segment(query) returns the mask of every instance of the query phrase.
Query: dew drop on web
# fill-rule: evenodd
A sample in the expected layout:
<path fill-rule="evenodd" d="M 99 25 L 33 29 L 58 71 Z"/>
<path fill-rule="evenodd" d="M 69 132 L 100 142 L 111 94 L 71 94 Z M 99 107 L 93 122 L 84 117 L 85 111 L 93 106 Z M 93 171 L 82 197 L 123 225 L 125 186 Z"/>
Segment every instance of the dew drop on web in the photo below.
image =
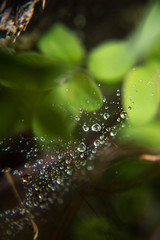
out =
<path fill-rule="evenodd" d="M 86 148 L 85 142 L 84 144 L 83 142 L 79 144 L 77 149 L 79 152 L 83 152 L 87 149 Z"/>
<path fill-rule="evenodd" d="M 117 134 L 127 116 L 126 112 L 120 107 L 120 90 L 115 94 L 118 99 L 109 101 L 106 96 L 103 101 L 103 105 L 101 109 L 96 112 L 89 113 L 80 109 L 79 114 L 75 115 L 79 137 L 73 141 L 63 142 L 62 139 L 58 139 L 62 149 L 57 148 L 54 144 L 54 139 L 50 140 L 50 144 L 46 145 L 46 137 L 43 136 L 39 138 L 35 136 L 29 138 L 21 137 L 14 137 L 2 139 L 0 141 L 0 150 L 1 154 L 7 153 L 9 155 L 16 154 L 19 156 L 23 155 L 24 161 L 23 163 L 13 167 L 12 173 L 13 177 L 18 178 L 19 183 L 23 186 L 25 194 L 23 198 L 23 201 L 28 211 L 35 213 L 37 215 L 41 214 L 41 211 L 48 211 L 51 205 L 62 204 L 64 195 L 72 188 L 72 182 L 75 177 L 75 171 L 77 173 L 83 171 L 83 175 L 87 171 L 91 173 L 94 169 L 94 162 L 98 153 L 104 149 L 109 148 L 112 144 L 111 139 L 116 137 Z M 1 209 L 0 214 L 0 218 L 3 223 L 0 227 L 1 232 L 4 232 L 8 225 L 13 226 L 7 232 L 5 231 L 5 235 L 9 236 L 23 229 L 23 228 L 29 220 L 25 218 L 25 212 L 22 206 L 19 204 L 8 209 Z M 0 174 L 4 173 L 2 168 Z"/>
<path fill-rule="evenodd" d="M 101 131 L 101 125 L 97 123 L 96 123 L 94 124 L 93 124 L 91 128 L 93 130 L 91 131 L 97 132 Z"/>

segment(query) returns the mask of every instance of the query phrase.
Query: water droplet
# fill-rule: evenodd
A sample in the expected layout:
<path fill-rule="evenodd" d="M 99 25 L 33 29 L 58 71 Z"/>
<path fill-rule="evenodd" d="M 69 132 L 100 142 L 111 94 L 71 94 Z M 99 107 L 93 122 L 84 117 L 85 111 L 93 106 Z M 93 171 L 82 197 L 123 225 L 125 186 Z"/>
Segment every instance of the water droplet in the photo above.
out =
<path fill-rule="evenodd" d="M 66 159 L 66 164 L 70 164 L 71 163 L 71 159 Z"/>
<path fill-rule="evenodd" d="M 87 165 L 87 170 L 90 171 L 91 171 L 95 168 L 94 167 L 93 165 L 89 165 L 88 167 Z"/>
<path fill-rule="evenodd" d="M 84 123 L 83 127 L 82 127 L 85 132 L 88 132 L 89 131 L 89 127 L 85 124 Z"/>
<path fill-rule="evenodd" d="M 108 113 L 104 113 L 103 116 L 103 117 L 106 121 L 110 116 L 110 114 Z"/>
<path fill-rule="evenodd" d="M 43 163 L 43 159 L 39 159 L 38 162 L 38 164 L 42 164 Z"/>
<path fill-rule="evenodd" d="M 92 152 L 94 154 L 98 151 L 95 149 L 93 149 Z"/>
<path fill-rule="evenodd" d="M 80 119 L 80 118 L 77 114 L 75 117 L 76 122 L 77 121 L 81 120 Z"/>
<path fill-rule="evenodd" d="M 113 130 L 110 132 L 110 136 L 111 136 L 113 137 L 117 135 L 117 132 Z"/>
<path fill-rule="evenodd" d="M 29 182 L 31 180 L 32 176 L 30 175 L 23 175 L 22 178 L 23 182 Z"/>
<path fill-rule="evenodd" d="M 117 122 L 121 122 L 121 118 L 119 116 L 117 119 Z"/>
<path fill-rule="evenodd" d="M 100 141 L 99 140 L 95 140 L 94 142 L 94 146 L 97 147 L 100 145 Z"/>
<path fill-rule="evenodd" d="M 56 183 L 60 185 L 61 184 L 61 180 L 59 179 L 58 178 L 56 182 L 58 182 Z"/>
<path fill-rule="evenodd" d="M 72 175 L 72 171 L 70 170 L 68 170 L 66 171 L 67 175 L 71 175 L 70 176 Z"/>
<path fill-rule="evenodd" d="M 40 198 L 38 199 L 43 199 L 43 195 L 41 194 L 40 193 L 38 197 Z"/>
<path fill-rule="evenodd" d="M 117 94 L 116 94 L 119 98 L 120 94 L 120 89 L 117 89 Z"/>
<path fill-rule="evenodd" d="M 45 138 L 44 137 L 40 137 L 40 141 L 44 142 L 45 140 Z"/>
<path fill-rule="evenodd" d="M 54 160 L 54 156 L 52 154 L 51 156 L 51 160 Z"/>
<path fill-rule="evenodd" d="M 128 108 L 129 112 L 132 108 L 130 105 Z"/>
<path fill-rule="evenodd" d="M 104 96 L 103 101 L 104 102 L 106 102 L 106 98 Z"/>
<path fill-rule="evenodd" d="M 92 129 L 91 127 L 92 131 L 97 132 L 98 132 L 102 129 L 101 128 L 100 124 L 96 123 L 97 124 L 92 125 Z"/>
<path fill-rule="evenodd" d="M 123 119 L 125 119 L 127 115 L 128 114 L 124 111 L 123 111 L 120 113 L 120 117 Z"/>
<path fill-rule="evenodd" d="M 101 140 L 103 140 L 105 136 L 103 135 L 102 135 L 98 138 Z"/>
<path fill-rule="evenodd" d="M 84 152 L 86 150 L 86 146 L 85 143 L 81 142 L 83 143 L 80 143 L 77 149 L 79 152 Z"/>
<path fill-rule="evenodd" d="M 62 159 L 63 155 L 63 153 L 59 153 L 61 154 L 58 154 L 58 158 L 59 160 Z"/>
<path fill-rule="evenodd" d="M 36 148 L 35 147 L 34 152 L 38 152 L 38 148 Z"/>
<path fill-rule="evenodd" d="M 80 156 L 80 158 L 83 158 L 84 157 L 84 153 L 83 152 Z"/>

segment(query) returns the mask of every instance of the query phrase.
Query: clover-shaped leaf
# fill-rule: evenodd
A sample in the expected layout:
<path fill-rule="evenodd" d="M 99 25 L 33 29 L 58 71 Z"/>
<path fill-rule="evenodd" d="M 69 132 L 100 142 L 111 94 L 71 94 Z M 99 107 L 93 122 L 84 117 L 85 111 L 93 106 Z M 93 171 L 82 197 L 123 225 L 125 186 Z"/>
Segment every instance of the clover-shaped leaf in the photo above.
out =
<path fill-rule="evenodd" d="M 91 79 L 92 78 L 85 73 L 81 72 L 76 72 L 78 73 L 73 74 L 67 83 L 63 85 L 62 90 L 65 97 L 66 95 L 66 100 L 70 102 L 72 105 L 87 111 L 95 111 L 99 109 L 102 105 L 103 99 L 102 94 L 96 83 Z"/>
<path fill-rule="evenodd" d="M 82 61 L 85 52 L 83 47 L 78 38 L 66 27 L 63 24 L 57 23 L 47 32 L 45 33 L 39 41 L 38 44 L 40 51 L 48 56 L 52 57 L 58 61 L 64 63 L 68 63 L 70 64 L 75 63 L 79 63 Z"/>
<path fill-rule="evenodd" d="M 159 104 L 160 94 L 159 76 L 155 74 L 155 72 L 150 68 L 146 66 L 141 66 L 131 70 L 126 77 L 123 86 L 123 105 L 128 115 L 129 119 L 130 122 L 134 125 L 142 125 L 149 122 L 156 116 Z"/>
<path fill-rule="evenodd" d="M 131 49 L 129 47 L 127 42 L 123 41 L 108 41 L 106 42 L 101 44 L 92 50 L 88 58 L 88 66 L 90 71 L 93 75 L 99 82 L 106 83 L 116 83 L 120 81 L 121 79 L 125 74 L 133 65 L 135 61 L 134 56 L 132 53 Z"/>

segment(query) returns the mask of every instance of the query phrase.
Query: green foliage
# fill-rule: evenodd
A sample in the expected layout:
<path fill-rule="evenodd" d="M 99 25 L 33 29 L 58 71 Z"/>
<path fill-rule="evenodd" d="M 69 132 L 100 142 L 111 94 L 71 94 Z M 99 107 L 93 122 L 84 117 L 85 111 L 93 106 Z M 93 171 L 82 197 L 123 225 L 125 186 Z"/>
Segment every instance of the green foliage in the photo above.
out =
<path fill-rule="evenodd" d="M 82 221 L 77 223 L 74 227 L 74 239 L 79 240 L 83 239 L 94 240 L 120 240 L 129 239 L 127 235 L 127 239 L 124 234 L 117 229 L 116 230 L 115 226 L 108 221 L 103 217 L 94 217 L 94 216 L 92 217 L 84 218 Z"/>
<path fill-rule="evenodd" d="M 51 59 L 48 57 L 44 56 L 40 54 L 34 53 L 30 52 L 32 53 L 21 53 L 13 55 L 13 56 L 1 53 L 0 64 L 0 83 L 4 86 L 9 88 L 25 90 L 29 90 L 33 91 L 38 90 L 44 91 L 54 87 L 56 85 L 57 85 L 56 79 L 61 77 L 62 73 L 64 74 L 66 68 L 63 66 L 55 62 Z"/>
<path fill-rule="evenodd" d="M 123 99 L 123 105 L 128 115 L 129 119 L 130 122 L 134 125 L 142 125 L 149 122 L 156 116 L 159 105 L 160 96 L 159 81 L 160 80 L 159 75 L 156 79 L 154 76 L 154 72 L 149 69 L 145 66 L 141 66 L 131 70 L 127 75 L 124 82 L 123 87 L 123 91 L 122 95 Z"/>
<path fill-rule="evenodd" d="M 149 162 L 137 159 L 137 156 L 130 156 L 128 159 L 128 156 L 121 156 L 123 157 L 118 156 L 116 160 L 110 164 L 109 168 L 105 171 L 98 183 L 99 184 L 106 189 L 106 191 L 113 193 L 120 192 L 120 193 L 131 189 L 134 187 L 138 186 L 143 183 L 146 182 L 147 179 L 152 177 L 152 167 L 154 168 L 153 162 Z M 106 184 L 103 186 L 104 182 Z"/>
<path fill-rule="evenodd" d="M 86 74 L 82 72 L 77 72 L 79 73 L 76 73 L 72 76 L 71 77 L 67 83 L 63 85 L 63 93 L 62 93 L 65 97 L 67 102 L 68 100 L 72 105 L 83 109 L 87 111 L 95 111 L 99 109 L 102 105 L 102 95 L 100 90 L 95 83 L 91 78 L 91 77 Z"/>
<path fill-rule="evenodd" d="M 141 132 L 145 137 L 150 136 L 149 131 L 145 130 L 145 126 L 151 126 L 158 131 L 158 125 L 153 123 L 159 122 L 160 88 L 160 65 L 159 50 L 160 32 L 159 28 L 160 20 L 160 5 L 156 2 L 150 9 L 143 20 L 133 33 L 126 40 L 114 40 L 106 41 L 93 48 L 85 60 L 85 49 L 77 37 L 67 27 L 60 23 L 55 23 L 39 40 L 37 45 L 41 53 L 29 52 L 14 53 L 13 51 L 4 51 L 0 53 L 0 83 L 2 87 L 2 91 L 7 92 L 9 88 L 13 99 L 13 103 L 7 100 L 1 102 L 1 107 L 3 114 L 1 121 L 3 130 L 0 131 L 0 136 L 4 136 L 5 130 L 3 129 L 8 129 L 8 133 L 12 132 L 8 126 L 12 126 L 13 134 L 21 130 L 33 131 L 36 136 L 46 136 L 46 138 L 52 139 L 56 142 L 63 139 L 71 139 L 76 125 L 75 117 L 79 114 L 80 110 L 91 112 L 96 111 L 101 108 L 103 101 L 103 97 L 100 89 L 95 82 L 94 78 L 99 82 L 111 86 L 117 84 L 122 84 L 122 106 L 127 113 L 130 126 L 125 128 L 126 132 L 122 130 L 123 140 L 127 134 L 127 130 L 131 138 L 138 142 L 144 139 L 135 136 L 133 132 Z M 15 124 L 23 118 L 24 121 L 22 129 Z M 132 69 L 135 64 L 139 65 Z M 86 62 L 86 66 L 82 64 Z M 12 110 L 16 107 L 16 111 Z M 6 121 L 7 118 L 11 119 Z"/>
<path fill-rule="evenodd" d="M 92 49 L 86 59 L 86 65 L 82 65 L 85 63 L 85 49 L 74 34 L 68 28 L 61 24 L 57 23 L 47 32 L 40 39 L 37 45 L 41 53 L 28 52 L 16 53 L 0 53 L 0 82 L 1 86 L 0 105 L 1 118 L 0 119 L 0 137 L 10 136 L 20 134 L 24 131 L 33 132 L 34 136 L 38 137 L 43 143 L 60 145 L 74 139 L 77 124 L 76 117 L 80 115 L 80 111 L 94 112 L 100 109 L 103 103 L 103 97 L 102 92 L 105 92 L 105 85 L 113 87 L 121 85 L 122 92 L 122 108 L 127 114 L 128 118 L 120 133 L 120 140 L 130 144 L 146 147 L 151 147 L 160 150 L 160 43 L 160 8 L 159 4 L 155 4 L 145 18 L 130 37 L 124 41 L 114 40 L 107 41 Z M 98 181 L 98 185 L 94 182 L 89 191 L 100 188 L 99 192 L 93 193 L 97 196 L 101 190 L 109 195 L 109 193 L 116 193 L 115 197 L 113 203 L 119 218 L 127 229 L 131 224 L 134 230 L 134 223 L 139 220 L 143 221 L 148 204 L 150 193 L 146 188 L 140 189 L 140 188 L 124 193 L 122 193 L 140 184 L 156 175 L 159 170 L 158 165 L 150 162 L 137 160 L 137 155 L 129 158 L 124 156 L 111 164 L 106 171 L 100 169 L 104 174 Z M 119 230 L 116 224 L 111 223 L 106 217 L 99 217 L 95 216 L 89 217 L 85 215 L 84 219 L 77 222 L 74 226 L 74 239 L 111 240 L 130 239 L 134 239 L 134 237 L 125 233 L 129 230 L 124 229 L 125 234 Z M 105 116 L 101 113 L 105 122 L 107 119 L 108 110 L 105 108 Z M 109 121 L 104 126 L 108 125 L 112 127 L 112 119 L 111 112 Z M 102 83 L 102 89 L 97 85 L 96 81 Z M 96 120 L 99 124 L 101 120 L 95 116 Z M 91 128 L 92 122 L 87 125 Z M 114 114 L 113 107 L 109 105 Z M 105 213 L 105 208 L 100 207 Z M 104 200 L 106 209 L 108 206 Z M 86 186 L 90 179 L 88 177 Z M 84 121 L 88 120 L 88 115 Z M 116 131 L 116 126 L 112 129 Z M 117 194 L 120 191 L 121 196 Z"/>
<path fill-rule="evenodd" d="M 11 54 L 5 52 L 1 52 L 0 77 L 0 82 L 4 89 L 10 89 L 16 100 L 16 107 L 19 109 L 17 114 L 19 119 L 24 118 L 23 130 L 33 130 L 34 134 L 39 137 L 43 137 L 54 142 L 58 142 L 67 138 L 68 140 L 72 138 L 72 133 L 76 125 L 75 116 L 79 114 L 80 110 L 94 111 L 100 108 L 102 104 L 102 93 L 92 78 L 82 70 L 74 65 L 80 63 L 84 55 L 84 50 L 77 38 L 64 26 L 60 24 L 56 24 L 51 30 L 40 39 L 38 45 L 45 55 L 33 52 L 24 52 Z M 11 116 L 14 116 L 10 110 L 9 104 L 3 108 L 7 108 Z M 4 114 L 3 124 L 6 124 L 6 130 L 8 127 Z"/>
<path fill-rule="evenodd" d="M 115 199 L 115 205 L 116 211 L 121 220 L 128 227 L 135 224 L 135 222 L 139 222 L 140 220 L 144 218 L 146 211 L 148 208 L 151 195 L 150 189 L 145 186 L 141 186 L 136 188 L 130 189 L 130 190 L 119 195 L 117 193 L 117 197 Z"/>
<path fill-rule="evenodd" d="M 159 43 L 160 39 L 160 30 L 159 26 L 160 22 L 160 4 L 158 0 L 156 3 L 151 6 L 150 7 L 146 13 L 146 15 L 139 25 L 135 30 L 131 36 L 130 39 L 130 43 L 134 53 L 134 55 L 138 57 L 143 59 L 148 55 L 152 54 L 152 52 Z"/>
<path fill-rule="evenodd" d="M 82 45 L 78 39 L 68 28 L 63 25 L 59 23 L 57 23 L 39 40 L 38 45 L 40 51 L 48 56 L 50 56 L 54 59 L 60 62 L 70 64 L 76 63 L 74 64 L 80 64 L 84 57 L 85 53 L 85 51 Z"/>
<path fill-rule="evenodd" d="M 14 134 L 15 130 L 16 131 L 18 123 L 19 123 L 20 125 L 20 121 L 18 122 L 18 113 L 17 108 L 15 102 L 15 100 L 13 96 L 9 91 L 6 91 L 2 93 L 0 97 L 0 110 L 1 114 L 0 121 L 0 136 L 3 137 L 5 137 Z"/>
<path fill-rule="evenodd" d="M 62 86 L 58 86 L 48 93 L 38 105 L 37 111 L 35 111 L 33 121 L 33 126 L 34 134 L 39 137 L 43 137 L 47 140 L 55 142 L 59 142 L 60 138 L 62 140 L 68 139 L 68 140 L 72 138 L 72 134 L 71 134 L 76 124 L 75 117 L 79 112 L 79 109 L 74 108 L 72 104 L 66 100 L 65 94 L 64 94 L 66 90 L 63 85 Z"/>
<path fill-rule="evenodd" d="M 121 141 L 123 138 L 123 140 L 133 144 L 137 143 L 140 146 L 145 146 L 157 149 L 160 149 L 160 121 L 159 119 L 150 122 L 144 125 L 140 126 L 126 126 L 121 132 Z"/>
<path fill-rule="evenodd" d="M 133 57 L 132 51 L 129 46 L 127 41 L 109 41 L 100 45 L 91 51 L 91 52 L 88 58 L 88 62 L 89 70 L 98 81 L 104 83 L 116 83 L 120 81 L 121 81 L 121 79 L 125 74 L 133 65 L 135 62 L 134 55 Z"/>

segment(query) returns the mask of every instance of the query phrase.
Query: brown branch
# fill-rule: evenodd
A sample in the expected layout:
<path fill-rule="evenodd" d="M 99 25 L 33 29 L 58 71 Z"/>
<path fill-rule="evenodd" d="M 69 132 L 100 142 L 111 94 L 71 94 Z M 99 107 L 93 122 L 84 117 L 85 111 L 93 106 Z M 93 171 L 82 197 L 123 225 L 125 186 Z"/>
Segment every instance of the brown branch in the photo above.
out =
<path fill-rule="evenodd" d="M 144 154 L 140 156 L 140 160 L 141 159 L 149 161 L 160 161 L 160 154 L 156 155 L 146 154 Z"/>
<path fill-rule="evenodd" d="M 32 239 L 36 240 L 38 236 L 38 227 L 36 223 L 32 218 L 30 212 L 28 211 L 23 203 L 23 202 L 18 192 L 13 180 L 11 173 L 11 168 L 7 168 L 4 172 L 4 173 L 6 177 L 6 178 L 12 187 L 14 193 L 18 201 L 23 207 L 23 208 L 25 211 L 25 212 L 32 224 L 34 231 L 35 235 L 34 233 L 34 238 Z"/>

